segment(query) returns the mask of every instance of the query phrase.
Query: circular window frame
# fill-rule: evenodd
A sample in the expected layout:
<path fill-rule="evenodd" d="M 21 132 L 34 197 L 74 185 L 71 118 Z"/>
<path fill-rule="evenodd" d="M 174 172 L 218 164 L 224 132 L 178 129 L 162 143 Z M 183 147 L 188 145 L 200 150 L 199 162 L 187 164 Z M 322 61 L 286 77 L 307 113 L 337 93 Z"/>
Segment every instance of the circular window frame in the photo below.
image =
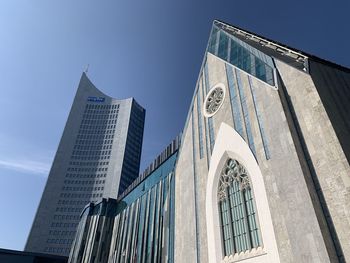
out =
<path fill-rule="evenodd" d="M 219 111 L 222 106 L 226 96 L 226 89 L 224 84 L 223 83 L 219 83 L 215 85 L 209 90 L 209 91 L 205 98 L 203 105 L 203 110 L 202 108 L 203 113 L 206 118 L 209 118 L 213 116 Z M 206 107 L 207 101 L 210 96 L 211 96 L 213 91 L 218 88 L 221 88 L 223 92 L 223 97 L 221 102 L 217 109 L 214 112 L 210 113 L 207 112 Z"/>

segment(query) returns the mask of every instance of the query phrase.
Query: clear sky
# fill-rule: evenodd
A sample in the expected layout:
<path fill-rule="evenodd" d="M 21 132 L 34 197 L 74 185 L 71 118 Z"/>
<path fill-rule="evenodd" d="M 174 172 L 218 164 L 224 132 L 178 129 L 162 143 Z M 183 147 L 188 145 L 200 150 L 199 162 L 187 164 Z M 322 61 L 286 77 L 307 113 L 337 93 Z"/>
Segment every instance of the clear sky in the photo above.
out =
<path fill-rule="evenodd" d="M 0 220 L 0 248 L 23 249 L 56 150 L 83 70 L 90 63 L 88 76 L 97 87 L 105 93 L 116 98 L 134 97 L 147 110 L 142 159 L 142 169 L 180 132 L 183 126 L 203 57 L 212 21 L 216 18 L 342 65 L 350 67 L 350 40 L 349 19 L 350 1 L 300 0 L 289 1 L 273 0 L 231 0 L 211 1 L 167 0 L 122 1 L 62 0 L 58 1 L 42 0 L 1 0 L 0 5 L 0 194 L 1 205 Z"/>

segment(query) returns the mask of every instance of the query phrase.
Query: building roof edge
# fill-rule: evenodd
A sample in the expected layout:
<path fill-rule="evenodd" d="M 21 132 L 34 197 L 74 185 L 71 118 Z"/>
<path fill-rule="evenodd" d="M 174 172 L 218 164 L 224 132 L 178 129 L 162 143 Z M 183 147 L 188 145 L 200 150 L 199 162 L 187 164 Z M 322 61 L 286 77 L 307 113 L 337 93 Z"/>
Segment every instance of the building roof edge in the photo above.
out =
<path fill-rule="evenodd" d="M 255 36 L 264 40 L 267 42 L 283 47 L 292 51 L 300 54 L 316 62 L 317 62 L 331 66 L 332 66 L 340 70 L 350 73 L 350 68 L 344 66 L 328 60 L 324 59 L 321 58 L 315 55 L 310 54 L 301 50 L 294 48 L 279 42 L 265 37 L 247 30 L 227 23 L 218 19 L 214 19 L 213 24 L 218 23 L 222 24 L 235 29 L 246 33 Z"/>

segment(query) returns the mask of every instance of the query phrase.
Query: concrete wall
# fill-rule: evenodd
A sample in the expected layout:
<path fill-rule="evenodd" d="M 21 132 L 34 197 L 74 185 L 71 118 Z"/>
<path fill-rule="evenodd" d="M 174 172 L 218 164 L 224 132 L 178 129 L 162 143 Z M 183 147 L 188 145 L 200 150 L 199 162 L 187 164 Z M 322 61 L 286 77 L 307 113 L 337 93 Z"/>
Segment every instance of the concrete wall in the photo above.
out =
<path fill-rule="evenodd" d="M 322 103 L 324 108 L 336 134 L 344 152 L 347 157 L 348 163 L 350 160 L 350 120 L 349 116 L 350 112 L 350 70 L 333 66 L 310 59 L 309 62 L 310 74 Z"/>
<path fill-rule="evenodd" d="M 343 116 L 349 109 L 349 104 L 345 107 L 340 107 L 346 99 L 346 94 L 342 97 L 338 94 L 344 91 L 347 87 L 341 86 L 340 79 L 335 77 L 341 74 L 345 74 L 334 68 L 320 64 L 311 63 L 311 70 L 312 76 L 290 67 L 282 62 L 277 62 L 277 66 L 285 86 L 286 92 L 297 121 L 307 156 L 312 180 L 309 180 L 317 192 L 320 204 L 328 224 L 322 226 L 322 222 L 319 222 L 323 228 L 322 232 L 330 232 L 332 239 L 327 241 L 328 243 L 332 242 L 337 249 L 338 258 L 345 260 L 350 258 L 350 170 L 348 161 L 344 150 L 348 149 L 349 137 L 344 137 L 345 134 L 349 133 L 347 126 L 349 122 L 349 115 Z M 332 93 L 338 93 L 337 96 L 332 96 Z M 328 248 L 333 244 L 327 244 Z M 315 209 L 319 209 L 316 204 Z"/>

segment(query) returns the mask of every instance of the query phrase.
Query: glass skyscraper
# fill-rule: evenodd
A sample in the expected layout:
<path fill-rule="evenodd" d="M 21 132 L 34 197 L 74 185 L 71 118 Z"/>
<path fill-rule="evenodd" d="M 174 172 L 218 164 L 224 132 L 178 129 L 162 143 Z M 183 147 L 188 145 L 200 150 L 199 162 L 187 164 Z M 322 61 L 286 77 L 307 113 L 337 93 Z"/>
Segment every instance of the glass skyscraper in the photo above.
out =
<path fill-rule="evenodd" d="M 83 72 L 79 85 L 65 128 L 54 159 L 40 203 L 25 247 L 26 251 L 63 255 L 68 256 L 79 220 L 79 215 L 87 203 L 97 201 L 104 197 L 116 198 L 138 177 L 143 137 L 145 114 L 145 110 L 132 98 L 121 100 L 112 98 L 104 94 L 95 87 Z"/>

